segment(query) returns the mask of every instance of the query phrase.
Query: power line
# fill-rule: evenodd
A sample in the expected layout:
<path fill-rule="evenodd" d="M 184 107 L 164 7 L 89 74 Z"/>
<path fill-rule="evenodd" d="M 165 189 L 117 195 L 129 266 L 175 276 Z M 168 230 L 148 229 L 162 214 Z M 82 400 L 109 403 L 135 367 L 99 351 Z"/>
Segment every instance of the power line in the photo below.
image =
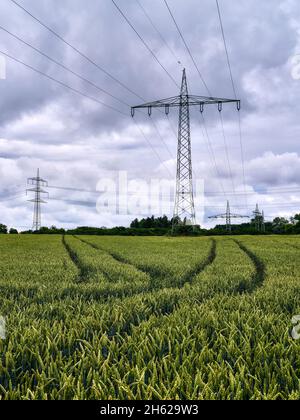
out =
<path fill-rule="evenodd" d="M 12 60 L 41 75 L 58 84 L 63 87 L 68 89 L 75 93 L 95 102 L 112 110 L 120 114 L 129 118 L 129 116 L 123 112 L 115 108 L 100 101 L 92 96 L 88 95 L 77 89 L 72 87 L 45 73 L 18 59 L 12 56 L 7 53 L 0 50 L 0 54 L 2 54 Z M 160 162 L 167 170 L 170 175 L 170 172 L 164 163 L 158 153 L 154 148 L 141 128 L 135 120 L 133 120 L 135 124 L 139 130 L 142 134 L 146 142 L 150 147 L 154 153 L 158 158 Z"/>
<path fill-rule="evenodd" d="M 206 89 L 210 97 L 212 95 L 200 71 L 198 66 L 184 37 L 179 27 L 171 10 L 167 1 L 168 0 L 164 0 L 164 2 L 174 23 L 183 42 L 194 65 L 202 82 Z"/>
<path fill-rule="evenodd" d="M 155 130 L 156 130 L 157 134 L 159 137 L 162 143 L 165 147 L 169 154 L 172 160 L 173 158 L 174 160 L 174 157 L 168 146 L 161 135 L 157 125 L 152 118 L 151 116 L 150 119 L 153 125 Z"/>
<path fill-rule="evenodd" d="M 277 203 L 267 204 L 263 204 L 263 207 L 267 207 L 265 208 L 271 207 L 269 208 L 276 207 L 296 207 L 300 206 L 300 202 L 292 203 L 288 203 L 284 202 L 286 203 Z M 204 207 L 215 208 L 224 208 L 220 206 L 207 205 Z M 234 207 L 241 208 L 246 208 L 242 205 L 237 205 Z M 254 206 L 254 204 L 250 204 L 250 206 Z"/>
<path fill-rule="evenodd" d="M 9 0 L 13 3 L 41 25 L 65 44 L 94 66 L 99 70 L 103 72 L 113 80 L 123 87 L 128 91 L 140 99 L 144 101 L 146 100 L 141 96 L 135 92 L 100 66 L 92 59 L 85 54 L 65 39 L 55 31 L 42 21 L 31 13 L 31 12 L 14 0 Z M 107 91 L 101 88 L 94 83 L 70 69 L 66 66 L 51 57 L 47 54 L 38 49 L 25 41 L 19 37 L 13 34 L 9 31 L 2 27 L 2 29 L 8 33 L 13 36 L 21 42 L 33 49 L 48 59 L 71 73 L 82 80 L 108 95 L 123 104 L 130 107 L 130 105 L 124 101 L 121 100 Z M 163 140 L 163 144 L 169 152 L 170 151 Z M 159 135 L 160 139 L 161 137 L 160 133 Z M 157 130 L 157 126 L 155 129 Z M 91 99 L 91 97 L 88 98 Z M 149 141 L 146 142 L 149 143 Z"/>
<path fill-rule="evenodd" d="M 233 76 L 232 68 L 230 60 L 225 33 L 221 12 L 219 5 L 219 1 L 217 0 L 216 0 L 216 4 L 221 30 L 223 41 L 229 72 L 232 86 L 233 92 L 235 96 L 235 99 L 237 99 L 237 92 Z M 242 133 L 240 112 L 239 111 L 238 115 L 239 137 L 241 153 L 242 168 L 243 176 L 244 189 L 245 193 L 246 193 L 246 186 L 245 167 L 244 150 Z M 246 194 L 245 195 L 246 207 L 248 207 Z"/>
<path fill-rule="evenodd" d="M 164 71 L 176 86 L 179 87 L 178 83 L 176 81 L 173 77 L 161 62 L 159 59 L 140 34 L 136 29 L 129 19 L 121 9 L 116 3 L 114 0 L 111 0 L 114 5 L 124 19 L 127 23 L 132 29 L 138 37 L 145 47 L 150 53 L 154 59 Z"/>
<path fill-rule="evenodd" d="M 21 5 L 15 0 L 9 0 L 13 3 L 42 26 L 50 32 L 57 38 L 87 61 L 94 66 L 103 73 L 121 86 L 126 90 L 135 96 L 142 100 L 145 100 L 130 88 L 98 64 L 91 58 L 81 51 L 60 35 L 54 30 L 35 16 L 27 9 Z"/>
<path fill-rule="evenodd" d="M 216 0 L 216 3 L 218 14 L 221 30 L 224 46 L 229 70 L 231 82 L 233 90 L 235 97 L 236 100 L 237 98 L 237 93 L 234 81 L 232 69 L 230 61 L 229 56 L 225 34 L 222 18 L 218 0 Z"/>
<path fill-rule="evenodd" d="M 74 76 L 87 83 L 93 87 L 111 97 L 119 102 L 124 105 L 130 107 L 131 105 L 115 96 L 110 93 L 84 77 L 75 72 L 62 63 L 58 61 L 34 46 L 23 39 L 19 37 L 0 25 L 0 29 L 4 31 L 16 39 L 20 42 L 29 47 L 55 64 L 74 75 Z M 164 141 L 156 125 L 151 118 L 151 121 L 160 138 L 162 143 L 165 147 L 168 152 L 171 153 L 168 147 Z"/>
<path fill-rule="evenodd" d="M 20 60 L 12 56 L 7 53 L 0 50 L 0 54 L 1 54 L 14 61 L 39 74 L 43 76 L 65 88 L 72 91 L 77 94 L 95 102 L 116 112 L 127 117 L 128 117 L 128 115 L 117 109 L 97 99 L 92 96 L 88 95 L 77 89 L 51 76 Z"/>
<path fill-rule="evenodd" d="M 210 156 L 213 162 L 213 165 L 215 169 L 218 181 L 219 181 L 222 192 L 223 193 L 225 198 L 227 198 L 224 187 L 222 182 L 220 173 L 216 162 L 216 158 L 214 153 L 211 141 L 205 119 L 203 115 L 203 113 L 201 113 L 201 116 L 203 125 L 201 126 L 204 138 L 206 139 L 209 152 L 210 152 Z"/>
<path fill-rule="evenodd" d="M 169 51 L 170 53 L 177 62 L 178 64 L 182 65 L 181 61 L 176 57 L 175 53 L 171 47 L 169 45 L 162 34 L 154 23 L 152 19 L 147 12 L 139 0 L 136 0 L 137 3 L 142 10 L 144 14 L 148 20 L 155 31 L 156 31 L 160 38 L 162 42 L 166 47 Z"/>
<path fill-rule="evenodd" d="M 116 100 L 124 105 L 130 107 L 130 104 L 129 104 L 108 92 L 108 91 L 100 87 L 83 76 L 77 73 L 62 63 L 51 57 L 47 54 L 42 51 L 18 36 L 11 32 L 7 29 L 0 25 L 0 29 L 19 41 L 33 50 L 46 58 L 50 61 L 62 68 L 81 80 L 87 83 L 98 90 Z"/>
<path fill-rule="evenodd" d="M 158 153 L 151 143 L 150 143 L 145 134 L 143 130 L 138 124 L 134 118 L 133 121 L 134 122 L 141 133 L 145 140 L 148 144 L 161 163 L 165 168 L 171 177 L 173 177 L 170 171 L 166 165 L 163 161 Z"/>
<path fill-rule="evenodd" d="M 203 75 L 202 75 L 189 47 L 177 22 L 175 18 L 167 1 L 168 0 L 164 0 L 164 2 L 167 8 L 176 28 L 182 40 L 191 59 L 196 69 L 199 76 L 209 95 L 209 96 L 213 96 L 212 95 L 208 86 L 204 79 Z M 231 167 L 229 157 L 228 147 L 227 145 L 226 138 L 223 121 L 222 117 L 220 112 L 221 125 L 224 143 L 225 147 L 226 157 L 228 163 L 229 171 L 234 190 L 235 189 L 234 185 L 234 181 L 232 175 Z M 216 161 L 213 153 L 213 159 L 216 167 Z M 207 136 L 208 138 L 208 132 L 207 128 L 205 128 Z M 204 117 L 202 114 L 204 125 L 205 123 Z M 211 146 L 210 149 L 213 152 L 213 150 Z M 218 169 L 217 172 L 219 173 Z"/>
<path fill-rule="evenodd" d="M 255 196 L 259 195 L 263 196 L 273 194 L 271 195 L 289 194 L 296 193 L 300 192 L 300 188 L 291 189 L 289 188 L 277 189 L 265 191 L 258 190 L 253 192 L 247 192 L 246 194 L 250 196 Z M 73 192 L 79 192 L 93 194 L 97 194 L 97 195 L 101 194 L 101 191 L 91 190 L 80 188 L 71 187 L 65 186 L 55 186 L 51 185 L 47 188 L 52 189 L 63 190 Z M 205 196 L 216 196 L 225 194 L 229 196 L 233 196 L 234 195 L 239 196 L 244 195 L 244 192 L 240 192 L 236 191 L 235 193 L 229 191 L 225 191 L 221 193 L 217 191 L 205 191 Z M 128 194 L 137 194 L 132 192 L 128 192 Z M 14 197 L 14 195 L 7 197 Z M 141 195 L 140 193 L 137 195 Z M 18 196 L 19 194 L 15 194 Z M 143 194 L 146 195 L 148 194 Z"/>
<path fill-rule="evenodd" d="M 99 192 L 92 190 L 83 189 L 71 187 L 58 186 L 54 186 L 50 185 L 52 186 L 48 186 L 48 188 L 53 189 L 69 191 L 74 192 L 79 192 L 93 194 L 99 194 Z"/>
<path fill-rule="evenodd" d="M 220 121 L 222 130 L 224 144 L 226 156 L 229 171 L 229 175 L 231 180 L 233 191 L 235 194 L 235 185 L 233 176 L 232 171 L 231 165 L 229 157 L 228 145 L 227 144 L 225 131 L 224 127 L 224 123 L 223 119 L 222 114 L 223 113 L 219 112 Z"/>
<path fill-rule="evenodd" d="M 0 201 L 1 203 L 9 201 L 13 201 L 18 199 L 26 195 L 25 194 L 24 192 L 20 192 L 13 195 L 10 195 L 5 198 L 3 198 L 1 197 Z"/>
<path fill-rule="evenodd" d="M 47 54 L 26 41 L 18 36 L 14 34 L 2 26 L 0 26 L 0 30 L 1 29 L 25 45 L 26 45 L 60 67 L 74 75 L 76 77 L 92 86 L 98 90 L 102 92 L 116 100 L 124 105 L 130 107 L 131 105 L 108 92 L 108 91 L 100 87 L 83 76 L 77 73 L 62 63 L 51 57 Z M 58 36 L 61 41 L 66 41 L 50 28 L 17 3 L 13 0 L 10 0 L 14 3 L 22 8 L 23 10 L 40 23 L 48 30 Z M 162 141 L 162 143 L 170 154 L 170 150 L 162 138 L 158 130 L 157 126 L 154 127 Z M 145 99 L 136 94 L 136 96 L 143 100 Z M 73 47 L 68 42 L 67 45 Z M 75 51 L 79 52 L 76 48 Z M 154 125 L 153 121 L 150 122 Z M 87 58 L 89 57 L 84 57 Z M 126 89 L 129 90 L 131 89 Z"/>

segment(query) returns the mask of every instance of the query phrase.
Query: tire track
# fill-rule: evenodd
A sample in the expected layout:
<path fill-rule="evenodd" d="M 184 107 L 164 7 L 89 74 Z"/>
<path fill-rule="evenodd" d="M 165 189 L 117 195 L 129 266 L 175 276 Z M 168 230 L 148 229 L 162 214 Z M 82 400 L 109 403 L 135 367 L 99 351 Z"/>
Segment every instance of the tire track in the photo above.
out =
<path fill-rule="evenodd" d="M 65 241 L 65 235 L 62 236 L 62 241 L 63 245 L 67 252 L 70 258 L 77 268 L 79 272 L 79 273 L 76 280 L 75 279 L 75 283 L 83 283 L 87 281 L 88 277 L 88 270 L 81 265 L 78 258 L 76 254 L 72 249 L 69 244 Z"/>
<path fill-rule="evenodd" d="M 167 269 L 166 271 L 155 269 L 142 269 L 141 267 L 134 264 L 132 262 L 125 258 L 104 248 L 99 245 L 96 245 L 78 237 L 79 236 L 74 236 L 76 239 L 84 243 L 97 250 L 99 250 L 106 253 L 120 263 L 125 264 L 131 266 L 142 273 L 150 276 L 151 280 L 154 281 L 158 277 L 167 276 L 168 274 Z"/>
<path fill-rule="evenodd" d="M 179 283 L 179 288 L 183 287 L 185 283 L 192 283 L 193 279 L 203 271 L 205 270 L 205 268 L 213 263 L 216 257 L 216 240 L 212 238 L 211 239 L 211 246 L 209 254 L 207 258 L 196 266 L 196 267 L 191 270 L 185 275 L 182 278 Z"/>
<path fill-rule="evenodd" d="M 251 286 L 247 285 L 247 287 L 242 281 L 238 287 L 237 291 L 241 294 L 248 293 L 253 293 L 257 288 L 261 288 L 266 278 L 266 267 L 264 262 L 253 252 L 249 249 L 241 242 L 233 238 L 233 240 L 239 247 L 248 257 L 252 262 L 255 268 L 255 272 L 252 277 L 251 282 Z"/>
<path fill-rule="evenodd" d="M 179 304 L 187 298 L 186 294 L 182 290 L 182 289 L 186 283 L 192 283 L 193 279 L 213 263 L 216 257 L 216 240 L 211 238 L 211 247 L 208 255 L 206 259 L 197 265 L 197 267 L 190 271 L 181 279 L 181 283 L 179 286 L 167 288 L 147 288 L 141 293 L 137 293 L 133 295 L 120 297 L 111 295 L 112 298 L 116 298 L 115 301 L 126 305 L 126 301 L 130 306 L 131 299 L 136 298 L 140 300 L 140 304 L 137 311 L 133 311 L 128 319 L 124 320 L 124 325 L 117 329 L 112 324 L 107 331 L 108 336 L 112 339 L 117 335 L 130 335 L 133 329 L 148 321 L 152 317 L 158 318 L 167 316 L 173 313 L 178 308 Z M 70 247 L 66 244 L 69 253 L 75 263 L 76 263 L 77 259 Z M 97 250 L 97 249 L 102 251 L 102 249 L 92 245 L 87 241 L 75 237 L 79 240 Z"/>
<path fill-rule="evenodd" d="M 175 287 L 170 287 L 162 286 L 161 288 L 175 289 L 179 289 L 183 288 L 186 283 L 192 283 L 194 277 L 201 273 L 208 265 L 212 264 L 216 257 L 216 240 L 211 237 L 211 247 L 208 255 L 206 259 L 198 264 L 192 269 L 185 274 L 178 282 Z M 167 269 L 166 271 L 156 270 L 142 270 L 137 266 L 133 264 L 126 259 L 120 256 L 108 251 L 104 248 L 100 246 L 91 243 L 74 235 L 75 238 L 97 250 L 105 252 L 117 261 L 123 264 L 129 265 L 133 267 L 139 271 L 150 276 L 153 282 L 152 286 L 149 289 L 149 291 L 154 291 L 158 289 L 157 284 L 157 276 L 161 277 L 168 274 Z"/>
<path fill-rule="evenodd" d="M 146 271 L 142 270 L 137 266 L 133 264 L 129 261 L 119 255 L 113 253 L 100 246 L 96 245 L 74 235 L 74 238 L 91 247 L 96 250 L 101 251 L 109 255 L 118 262 L 132 267 L 142 273 L 147 275 L 151 275 Z"/>

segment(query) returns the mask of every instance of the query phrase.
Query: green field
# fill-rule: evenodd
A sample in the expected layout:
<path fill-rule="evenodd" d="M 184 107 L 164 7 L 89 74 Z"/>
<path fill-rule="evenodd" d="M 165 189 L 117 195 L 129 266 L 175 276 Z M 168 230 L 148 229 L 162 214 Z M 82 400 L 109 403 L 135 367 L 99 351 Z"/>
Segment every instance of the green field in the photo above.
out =
<path fill-rule="evenodd" d="M 6 321 L 6 339 L 0 339 L 0 399 L 300 399 L 300 341 L 291 339 L 292 317 L 300 314 L 300 238 L 294 237 L 147 238 L 133 237 L 87 237 L 28 235 L 1 235 L 0 241 L 0 314 Z"/>

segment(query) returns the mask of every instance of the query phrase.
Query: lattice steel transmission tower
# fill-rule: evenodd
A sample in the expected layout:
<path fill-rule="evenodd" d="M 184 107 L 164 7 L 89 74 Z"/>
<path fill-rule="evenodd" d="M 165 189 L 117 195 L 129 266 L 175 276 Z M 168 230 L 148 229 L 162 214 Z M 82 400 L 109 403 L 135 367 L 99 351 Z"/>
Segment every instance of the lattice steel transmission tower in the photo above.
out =
<path fill-rule="evenodd" d="M 26 183 L 35 187 L 33 188 L 27 189 L 26 192 L 35 192 L 35 196 L 33 200 L 27 200 L 34 203 L 33 225 L 32 230 L 34 231 L 38 231 L 41 227 L 41 204 L 43 204 L 47 202 L 42 199 L 42 195 L 46 194 L 47 195 L 49 196 L 48 192 L 42 189 L 44 187 L 48 187 L 48 183 L 47 181 L 40 178 L 39 169 L 37 171 L 37 176 L 33 178 L 29 178 Z"/>
<path fill-rule="evenodd" d="M 209 219 L 226 219 L 226 231 L 229 233 L 231 233 L 231 227 L 232 227 L 231 223 L 232 219 L 238 219 L 249 218 L 249 216 L 245 216 L 232 213 L 231 213 L 229 201 L 227 201 L 226 213 L 214 216 L 209 217 Z"/>
<path fill-rule="evenodd" d="M 254 212 L 253 210 L 253 221 L 257 232 L 265 232 L 265 220 L 264 211 L 260 212 L 258 204 L 256 204 L 256 208 Z"/>
<path fill-rule="evenodd" d="M 262 211 L 261 224 L 261 232 L 265 233 L 266 232 L 265 219 L 264 211 Z"/>
<path fill-rule="evenodd" d="M 229 99 L 189 95 L 185 68 L 183 71 L 180 95 L 173 97 L 132 107 L 131 112 L 132 117 L 134 117 L 136 109 L 147 108 L 149 117 L 152 113 L 152 108 L 164 108 L 167 116 L 170 112 L 170 108 L 179 108 L 178 138 L 177 157 L 176 191 L 173 218 L 173 224 L 178 223 L 196 226 L 196 216 L 195 211 L 192 173 L 192 156 L 191 143 L 190 120 L 190 106 L 199 106 L 200 112 L 203 113 L 205 105 L 217 104 L 219 112 L 222 112 L 223 103 L 236 103 L 239 111 L 240 109 L 240 100 L 234 99 Z"/>

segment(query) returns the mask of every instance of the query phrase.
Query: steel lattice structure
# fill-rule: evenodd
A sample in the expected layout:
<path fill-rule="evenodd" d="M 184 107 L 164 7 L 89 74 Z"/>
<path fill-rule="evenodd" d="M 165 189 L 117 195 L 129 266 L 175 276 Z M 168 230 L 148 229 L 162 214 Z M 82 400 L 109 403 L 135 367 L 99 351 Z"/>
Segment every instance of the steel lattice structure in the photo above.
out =
<path fill-rule="evenodd" d="M 253 210 L 253 217 L 254 215 L 253 222 L 254 220 L 255 229 L 259 232 L 265 232 L 265 220 L 264 211 L 260 212 L 258 204 L 256 204 L 256 208 L 254 212 Z"/>
<path fill-rule="evenodd" d="M 33 185 L 35 187 L 26 190 L 26 194 L 28 192 L 35 192 L 35 196 L 33 200 L 27 200 L 34 203 L 33 225 L 32 230 L 34 231 L 38 231 L 41 227 L 41 204 L 46 202 L 41 198 L 43 194 L 47 194 L 48 196 L 48 192 L 43 190 L 42 187 L 48 187 L 48 183 L 47 181 L 42 179 L 39 174 L 39 168 L 37 171 L 37 176 L 33 178 L 29 178 L 27 181 L 28 186 L 29 185 Z"/>
<path fill-rule="evenodd" d="M 176 222 L 196 226 L 196 220 L 193 188 L 192 169 L 191 133 L 190 131 L 190 117 L 189 110 L 190 106 L 199 106 L 200 112 L 203 113 L 205 105 L 217 104 L 220 113 L 224 103 L 236 103 L 238 111 L 240 108 L 240 100 L 200 96 L 193 95 L 189 95 L 185 68 L 183 71 L 181 89 L 179 96 L 169 98 L 147 103 L 132 107 L 131 112 L 132 117 L 134 117 L 136 109 L 147 108 L 149 117 L 151 116 L 153 108 L 164 108 L 167 116 L 170 112 L 170 108 L 179 108 L 178 140 L 177 159 L 176 194 L 175 199 L 173 223 Z"/>
<path fill-rule="evenodd" d="M 231 213 L 229 201 L 227 201 L 226 213 L 214 216 L 209 217 L 209 219 L 226 219 L 226 228 L 227 232 L 231 233 L 231 223 L 232 219 L 236 219 L 249 218 L 249 216 L 245 216 L 232 213 Z"/>

